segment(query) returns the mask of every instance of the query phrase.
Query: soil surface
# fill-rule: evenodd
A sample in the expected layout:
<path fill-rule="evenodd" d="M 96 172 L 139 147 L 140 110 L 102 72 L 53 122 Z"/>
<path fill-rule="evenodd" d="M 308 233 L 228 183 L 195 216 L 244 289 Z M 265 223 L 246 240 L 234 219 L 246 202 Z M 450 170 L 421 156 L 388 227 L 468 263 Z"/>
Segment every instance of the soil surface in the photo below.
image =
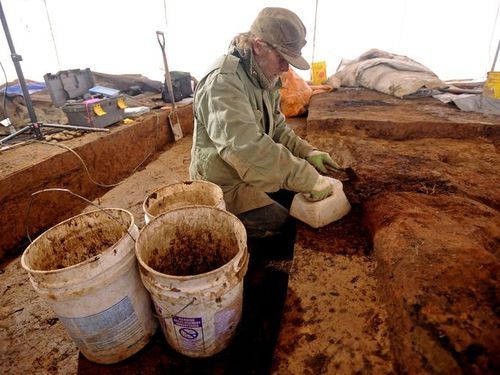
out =
<path fill-rule="evenodd" d="M 351 167 L 351 173 L 342 175 L 345 192 L 354 210 L 340 221 L 317 231 L 309 229 L 298 233 L 297 241 L 318 251 L 345 254 L 350 239 L 353 246 L 365 236 L 360 235 L 348 236 L 353 232 L 362 233 L 361 221 L 368 230 L 369 246 L 363 250 L 376 265 L 374 275 L 388 318 L 381 326 L 389 336 L 391 357 L 394 371 L 401 373 L 496 373 L 500 367 L 500 320 L 497 309 L 500 304 L 499 263 L 500 233 L 500 181 L 499 164 L 500 118 L 462 112 L 428 98 L 401 101 L 379 93 L 358 89 L 343 89 L 337 92 L 313 97 L 308 118 L 307 137 L 312 144 L 330 153 L 344 168 Z M 308 360 L 306 356 L 287 356 L 285 367 L 303 366 Z M 318 373 L 328 373 L 329 367 L 339 356 L 326 356 Z M 331 277 L 329 272 L 318 272 L 319 267 L 311 267 L 314 277 L 324 283 Z M 321 323 L 314 322 L 309 329 L 321 331 Z M 363 372 L 378 373 L 390 370 L 377 371 L 374 367 Z M 277 360 L 276 367 L 281 368 L 284 360 Z M 308 273 L 300 269 L 296 277 Z M 366 312 L 374 308 L 365 303 Z"/>
<path fill-rule="evenodd" d="M 356 254 L 355 247 L 349 247 L 349 251 L 354 255 L 340 255 L 322 251 L 323 246 L 316 247 L 310 240 L 308 247 L 303 247 L 300 239 L 295 248 L 294 262 L 289 283 L 284 316 L 275 353 L 274 373 L 282 374 L 288 373 L 301 374 L 341 374 L 358 373 L 388 374 L 393 372 L 392 356 L 387 325 L 387 313 L 377 293 L 377 281 L 374 275 L 376 263 L 362 254 L 364 250 L 359 248 L 361 254 Z M 303 232 L 299 229 L 299 236 Z"/>
<path fill-rule="evenodd" d="M 499 314 L 500 290 L 497 277 L 500 273 L 499 251 L 500 237 L 500 216 L 498 211 L 481 203 L 462 196 L 403 192 L 399 193 L 383 193 L 365 204 L 366 217 L 374 243 L 373 257 L 377 264 L 377 276 L 384 287 L 382 295 L 391 318 L 389 322 L 391 339 L 398 369 L 414 373 L 425 371 L 433 373 L 493 373 L 500 368 L 500 329 Z"/>
<path fill-rule="evenodd" d="M 3 264 L 0 272 L 0 371 L 4 373 L 30 372 L 34 373 L 89 374 L 137 373 L 146 374 L 179 373 L 323 374 L 380 373 L 496 373 L 500 372 L 499 263 L 500 227 L 499 118 L 463 112 L 429 98 L 402 100 L 365 90 L 342 89 L 336 92 L 313 96 L 306 129 L 303 120 L 295 121 L 292 127 L 318 148 L 329 152 L 344 167 L 352 168 L 351 173 L 330 174 L 343 181 L 345 192 L 352 205 L 351 213 L 338 221 L 317 230 L 300 223 L 291 227 L 289 236 L 250 245 L 251 263 L 245 279 L 242 321 L 233 341 L 225 351 L 209 359 L 193 360 L 174 353 L 159 330 L 145 348 L 131 358 L 114 365 L 96 365 L 81 356 L 59 320 L 33 290 L 17 258 Z M 144 225 L 143 200 L 152 192 L 164 185 L 187 179 L 191 141 L 186 137 L 152 158 L 149 164 L 94 202 L 106 207 L 122 207 L 132 212 L 139 227 Z M 296 231 L 295 245 L 289 240 Z"/>
<path fill-rule="evenodd" d="M 125 224 L 126 216 L 122 211 L 95 211 L 84 215 L 75 217 L 52 228 L 33 243 L 25 254 L 25 262 L 30 269 L 40 271 L 50 271 L 73 266 L 97 256 L 117 243 L 121 238 L 127 234 L 127 230 L 130 225 Z"/>

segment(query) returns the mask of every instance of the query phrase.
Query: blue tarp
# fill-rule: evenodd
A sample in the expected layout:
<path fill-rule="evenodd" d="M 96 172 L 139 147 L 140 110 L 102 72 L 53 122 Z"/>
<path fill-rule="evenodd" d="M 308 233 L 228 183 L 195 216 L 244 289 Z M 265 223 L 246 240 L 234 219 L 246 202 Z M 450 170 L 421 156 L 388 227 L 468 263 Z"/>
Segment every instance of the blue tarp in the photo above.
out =
<path fill-rule="evenodd" d="M 44 90 L 46 88 L 46 84 L 45 83 L 35 82 L 29 82 L 31 83 L 26 83 L 29 93 L 30 94 L 40 91 Z M 21 96 L 23 95 L 22 90 L 20 84 L 16 84 L 12 85 L 7 86 L 7 96 Z M 0 88 L 0 93 L 4 93 L 5 91 L 5 87 L 1 89 Z"/>

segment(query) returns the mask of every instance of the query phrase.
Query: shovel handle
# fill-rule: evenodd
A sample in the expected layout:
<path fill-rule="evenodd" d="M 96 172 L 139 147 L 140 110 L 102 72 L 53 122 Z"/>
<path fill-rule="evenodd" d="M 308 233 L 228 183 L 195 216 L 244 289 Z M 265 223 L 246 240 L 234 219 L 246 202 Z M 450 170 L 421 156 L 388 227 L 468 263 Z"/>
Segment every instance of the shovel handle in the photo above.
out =
<path fill-rule="evenodd" d="M 161 31 L 156 31 L 157 39 L 160 46 L 163 51 L 165 47 L 165 40 L 164 33 Z"/>
<path fill-rule="evenodd" d="M 176 109 L 176 105 L 174 97 L 172 81 L 171 80 L 171 76 L 169 70 L 168 65 L 165 48 L 165 37 L 163 32 L 161 31 L 156 31 L 157 39 L 162 51 L 163 58 L 165 71 L 165 84 L 171 96 L 171 100 L 173 109 L 171 110 L 175 111 Z"/>

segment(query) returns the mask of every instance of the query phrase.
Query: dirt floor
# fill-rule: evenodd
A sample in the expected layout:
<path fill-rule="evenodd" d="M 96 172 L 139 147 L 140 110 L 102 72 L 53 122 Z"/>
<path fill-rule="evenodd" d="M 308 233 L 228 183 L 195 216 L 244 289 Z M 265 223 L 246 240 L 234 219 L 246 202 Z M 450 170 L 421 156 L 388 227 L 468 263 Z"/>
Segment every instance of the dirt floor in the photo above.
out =
<path fill-rule="evenodd" d="M 299 223 L 289 231 L 296 234 L 294 244 L 289 237 L 251 245 L 252 263 L 246 277 L 242 321 L 235 337 L 228 349 L 212 358 L 201 360 L 190 359 L 173 352 L 159 330 L 145 348 L 131 358 L 114 365 L 96 365 L 83 357 L 67 334 L 58 318 L 35 293 L 17 256 L 4 263 L 0 272 L 0 370 L 4 373 L 111 374 L 119 372 L 148 374 L 173 373 L 253 373 L 301 374 L 402 373 L 497 373 L 500 369 L 500 289 L 498 278 L 500 267 L 500 188 L 499 157 L 500 121 L 499 117 L 467 114 L 429 98 L 402 100 L 365 90 L 344 89 L 313 97 L 306 127 L 304 118 L 292 121 L 292 128 L 316 146 L 331 153 L 345 167 L 350 166 L 356 175 L 331 174 L 341 180 L 353 210 L 344 218 L 318 230 Z M 94 202 L 107 207 L 121 207 L 132 211 L 139 227 L 144 225 L 142 202 L 148 194 L 160 186 L 187 178 L 191 140 L 187 137 L 156 153 L 145 166 L 116 187 L 101 193 Z"/>
<path fill-rule="evenodd" d="M 345 183 L 349 201 L 362 206 L 362 216 L 372 244 L 370 256 L 377 266 L 375 275 L 381 286 L 380 295 L 390 317 L 387 322 L 396 372 L 462 373 L 494 373 L 499 366 L 500 330 L 498 311 L 500 291 L 498 281 L 499 270 L 500 216 L 498 210 L 500 200 L 499 147 L 500 134 L 496 117 L 461 112 L 427 98 L 410 101 L 398 101 L 379 93 L 345 89 L 340 92 L 314 97 L 309 114 L 307 132 L 309 141 L 333 154 L 345 166 L 351 166 L 358 177 Z"/>

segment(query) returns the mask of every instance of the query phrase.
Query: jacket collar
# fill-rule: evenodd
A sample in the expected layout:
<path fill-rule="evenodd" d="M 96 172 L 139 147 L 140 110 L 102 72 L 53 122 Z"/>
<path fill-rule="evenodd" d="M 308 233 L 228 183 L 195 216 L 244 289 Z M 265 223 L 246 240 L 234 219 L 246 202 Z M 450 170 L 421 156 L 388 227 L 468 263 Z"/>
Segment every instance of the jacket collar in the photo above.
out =
<path fill-rule="evenodd" d="M 275 86 L 271 87 L 268 79 L 266 78 L 261 69 L 256 62 L 254 58 L 252 48 L 243 49 L 238 47 L 234 44 L 232 44 L 229 49 L 229 53 L 239 58 L 243 66 L 245 71 L 253 83 L 261 88 L 265 90 L 273 91 L 281 88 L 282 86 L 281 79 L 279 79 Z"/>

